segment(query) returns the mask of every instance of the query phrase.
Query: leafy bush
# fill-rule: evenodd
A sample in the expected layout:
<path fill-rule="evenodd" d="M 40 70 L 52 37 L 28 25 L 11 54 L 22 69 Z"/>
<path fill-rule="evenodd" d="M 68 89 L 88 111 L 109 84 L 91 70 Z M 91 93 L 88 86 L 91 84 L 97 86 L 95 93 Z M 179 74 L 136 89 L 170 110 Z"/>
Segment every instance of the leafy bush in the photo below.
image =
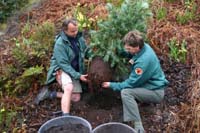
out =
<path fill-rule="evenodd" d="M 18 100 L 11 97 L 6 97 L 8 98 L 2 97 L 2 99 L 0 95 L 0 99 L 2 102 L 0 104 L 0 129 L 1 133 L 5 133 L 9 132 L 16 133 L 18 132 L 13 131 L 17 129 L 12 126 L 16 124 L 16 123 L 21 126 L 24 121 L 20 118 L 18 117 L 21 115 L 17 113 L 21 111 L 25 108 L 15 104 L 18 102 L 15 103 L 13 102 Z M 3 100 L 5 99 L 10 99 L 8 100 Z"/>
<path fill-rule="evenodd" d="M 80 11 L 78 10 L 80 10 L 78 7 L 75 13 L 75 17 L 78 21 L 79 23 L 78 27 L 80 31 L 83 31 L 83 29 L 90 29 L 93 21 L 93 19 L 89 18 L 89 19 L 85 16 L 87 15 L 85 15 Z"/>
<path fill-rule="evenodd" d="M 133 0 L 126 0 L 122 3 L 121 7 L 115 7 L 111 4 L 108 3 L 107 6 L 109 13 L 107 20 L 101 21 L 98 22 L 98 30 L 96 31 L 91 31 L 91 46 L 94 51 L 95 55 L 94 56 L 99 55 L 97 56 L 103 57 L 104 61 L 109 62 L 111 66 L 117 73 L 116 75 L 118 80 L 120 75 L 125 73 L 127 72 L 126 61 L 120 57 L 117 53 L 123 48 L 121 43 L 121 39 L 123 38 L 125 34 L 134 29 L 136 29 L 142 32 L 146 32 L 146 26 L 147 18 L 149 18 L 152 14 L 148 6 L 148 3 L 144 0 L 139 1 Z"/>
<path fill-rule="evenodd" d="M 84 6 L 79 3 L 78 3 L 76 7 L 73 12 L 74 12 L 73 17 L 75 17 L 78 21 L 79 22 L 78 25 L 79 30 L 85 32 L 86 30 L 86 32 L 92 29 L 94 30 L 95 29 L 96 31 L 97 25 L 97 21 L 106 17 L 104 16 L 107 14 L 101 13 L 98 12 L 104 11 L 105 8 L 104 7 L 102 4 L 96 6 L 92 4 L 88 4 L 88 6 L 86 3 L 87 6 L 84 5 Z"/>
<path fill-rule="evenodd" d="M 190 0 L 186 0 L 184 4 L 185 10 L 181 12 L 177 13 L 176 19 L 179 24 L 185 24 L 189 22 L 190 21 L 194 20 L 195 18 L 195 14 L 197 10 L 197 6 L 195 2 L 193 1 L 195 0 L 188 1 Z"/>
<path fill-rule="evenodd" d="M 167 9 L 164 7 L 162 7 L 158 9 L 156 13 L 156 17 L 158 20 L 162 20 L 162 19 L 166 18 L 167 14 Z"/>
<path fill-rule="evenodd" d="M 116 6 L 120 6 L 124 0 L 106 0 L 107 3 L 111 3 Z"/>
<path fill-rule="evenodd" d="M 185 11 L 185 12 L 181 14 L 182 13 L 177 14 L 177 18 L 176 18 L 178 22 L 178 23 L 183 24 L 185 24 L 189 22 L 189 21 L 194 19 L 195 18 L 195 14 L 194 13 L 189 11 Z"/>
<path fill-rule="evenodd" d="M 1 108 L 0 111 L 0 129 L 3 130 L 8 129 L 9 128 L 12 121 L 14 117 L 16 117 L 17 112 L 13 110 L 6 110 L 5 108 Z"/>
<path fill-rule="evenodd" d="M 55 33 L 55 28 L 53 24 L 49 22 L 46 22 L 39 26 L 31 26 L 30 25 L 30 30 L 22 30 L 22 37 L 17 39 L 14 39 L 16 45 L 13 47 L 12 54 L 12 63 L 4 65 L 4 72 L 2 77 L 1 75 L 1 79 L 4 81 L 2 83 L 4 87 L 9 94 L 13 94 L 19 92 L 24 91 L 31 87 L 31 85 L 35 84 L 36 83 L 44 83 L 46 76 L 47 69 L 49 65 L 49 60 L 53 49 L 53 45 Z M 31 33 L 31 34 L 27 32 L 33 31 Z M 27 26 L 24 27 L 27 28 Z"/>
<path fill-rule="evenodd" d="M 0 23 L 1 23 L 5 22 L 8 17 L 15 11 L 19 9 L 24 6 L 24 5 L 28 3 L 28 1 L 26 0 L 1 0 L 0 3 Z"/>
<path fill-rule="evenodd" d="M 184 40 L 180 43 L 175 39 L 177 38 L 172 38 L 167 44 L 169 47 L 169 51 L 170 49 L 169 54 L 170 58 L 178 62 L 180 62 L 185 63 L 186 61 L 187 51 L 186 46 L 187 44 L 185 40 Z"/>

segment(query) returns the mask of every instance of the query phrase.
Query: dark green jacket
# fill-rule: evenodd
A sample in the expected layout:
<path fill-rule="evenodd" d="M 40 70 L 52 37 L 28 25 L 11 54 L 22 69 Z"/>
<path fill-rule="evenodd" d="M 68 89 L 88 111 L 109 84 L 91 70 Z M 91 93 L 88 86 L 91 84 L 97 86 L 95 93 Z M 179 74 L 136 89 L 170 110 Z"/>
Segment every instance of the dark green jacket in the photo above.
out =
<path fill-rule="evenodd" d="M 151 47 L 147 44 L 145 44 L 143 48 L 139 51 L 139 53 L 133 56 L 132 55 L 131 63 L 132 61 L 131 70 L 131 74 L 130 72 L 129 78 L 122 82 L 111 82 L 110 84 L 110 88 L 112 88 L 114 90 L 120 90 L 128 88 L 134 88 L 132 89 L 139 87 L 148 89 L 152 90 L 164 88 L 168 83 L 163 72 L 161 68 L 160 63 L 155 53 Z M 142 74 L 137 74 L 140 73 L 142 69 Z"/>
<path fill-rule="evenodd" d="M 51 59 L 50 67 L 47 74 L 47 79 L 46 84 L 49 84 L 55 81 L 55 76 L 56 70 L 60 69 L 71 76 L 72 79 L 80 79 L 80 77 L 83 73 L 84 74 L 85 69 L 84 62 L 85 55 L 88 51 L 88 48 L 82 35 L 82 33 L 78 33 L 77 35 L 78 39 L 78 46 L 80 50 L 79 55 L 79 72 L 75 71 L 73 67 L 72 69 L 71 62 L 75 55 L 72 49 L 71 43 L 69 42 L 68 38 L 63 31 L 62 31 L 57 38 L 54 46 L 53 55 Z"/>

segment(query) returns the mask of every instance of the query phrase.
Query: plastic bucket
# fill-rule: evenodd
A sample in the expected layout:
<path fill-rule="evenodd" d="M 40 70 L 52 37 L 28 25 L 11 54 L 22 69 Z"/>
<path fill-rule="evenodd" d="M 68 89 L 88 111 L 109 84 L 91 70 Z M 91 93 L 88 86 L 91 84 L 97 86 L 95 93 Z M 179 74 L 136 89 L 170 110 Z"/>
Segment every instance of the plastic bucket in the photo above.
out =
<path fill-rule="evenodd" d="M 86 120 L 80 117 L 74 116 L 60 116 L 62 117 L 57 117 L 50 120 L 49 120 L 42 125 L 38 131 L 38 133 L 63 133 L 67 132 L 72 133 L 92 133 L 92 127 L 90 123 Z"/>
<path fill-rule="evenodd" d="M 136 133 L 136 131 L 131 127 L 125 124 L 117 122 L 110 122 L 108 123 L 102 124 L 93 129 L 93 133 Z"/>

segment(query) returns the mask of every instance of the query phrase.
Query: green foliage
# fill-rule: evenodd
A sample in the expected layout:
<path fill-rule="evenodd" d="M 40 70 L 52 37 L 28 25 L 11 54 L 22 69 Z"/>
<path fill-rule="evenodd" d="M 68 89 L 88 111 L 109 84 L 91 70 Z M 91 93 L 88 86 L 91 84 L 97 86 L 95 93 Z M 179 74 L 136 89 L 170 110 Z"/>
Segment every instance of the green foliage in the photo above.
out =
<path fill-rule="evenodd" d="M 13 94 L 14 93 L 18 93 L 22 91 L 24 91 L 24 89 L 30 87 L 31 83 L 32 83 L 37 80 L 40 80 L 40 78 L 38 79 L 38 76 L 41 76 L 43 72 L 44 67 L 42 66 L 33 66 L 35 67 L 31 67 L 26 69 L 25 70 L 22 74 L 23 75 L 18 76 L 15 80 L 15 88 L 11 90 Z"/>
<path fill-rule="evenodd" d="M 98 22 L 98 30 L 96 31 L 91 31 L 91 46 L 94 51 L 95 55 L 102 56 L 105 61 L 110 63 L 112 68 L 114 68 L 117 73 L 117 78 L 122 74 L 126 73 L 127 72 L 126 61 L 120 57 L 117 53 L 121 50 L 123 49 L 122 42 L 121 40 L 124 36 L 126 34 L 130 31 L 136 29 L 142 32 L 146 32 L 146 26 L 147 18 L 148 18 L 153 15 L 152 14 L 148 6 L 148 3 L 144 0 L 139 1 L 133 0 L 126 0 L 122 3 L 121 7 L 115 7 L 111 4 L 108 3 L 107 6 L 109 13 L 107 20 L 101 21 Z"/>
<path fill-rule="evenodd" d="M 41 74 L 43 70 L 43 67 L 35 66 L 37 67 L 31 67 L 25 70 L 21 76 L 23 78 L 29 77 L 33 75 Z"/>
<path fill-rule="evenodd" d="M 178 62 L 180 62 L 185 63 L 186 61 L 187 51 L 186 46 L 187 44 L 185 40 L 184 40 L 180 43 L 174 38 L 170 40 L 167 44 L 169 47 L 169 51 L 170 49 L 169 54 L 170 58 Z"/>
<path fill-rule="evenodd" d="M 177 22 L 181 24 L 185 24 L 189 22 L 190 21 L 194 20 L 195 18 L 195 13 L 197 9 L 197 6 L 195 2 L 193 1 L 191 1 L 187 0 L 186 2 L 185 0 L 185 5 L 184 5 L 186 9 L 182 12 L 179 12 L 176 17 Z"/>
<path fill-rule="evenodd" d="M 1 23 L 5 22 L 8 17 L 15 11 L 19 9 L 24 6 L 24 5 L 28 3 L 28 1 L 26 0 L 1 0 L 0 3 L 0 23 Z"/>
<path fill-rule="evenodd" d="M 165 0 L 163 1 L 170 2 L 174 2 L 178 0 Z"/>
<path fill-rule="evenodd" d="M 12 121 L 14 117 L 16 117 L 17 112 L 15 111 L 10 110 L 10 111 L 4 108 L 1 108 L 0 111 L 0 126 L 1 124 L 0 129 L 8 129 L 9 128 Z"/>
<path fill-rule="evenodd" d="M 19 116 L 18 112 L 23 110 L 23 107 L 18 106 L 17 107 L 15 103 L 13 103 L 10 101 L 9 103 L 5 102 L 1 102 L 0 105 L 1 109 L 0 107 L 0 129 L 1 131 L 7 133 L 5 132 L 10 132 L 15 130 L 17 128 L 13 128 L 14 123 L 21 124 L 24 122 L 23 120 L 18 118 Z"/>
<path fill-rule="evenodd" d="M 93 19 L 90 18 L 89 20 L 86 15 L 85 15 L 80 11 L 80 7 L 79 9 L 78 7 L 75 13 L 75 17 L 78 21 L 79 23 L 78 27 L 80 31 L 83 31 L 83 29 L 90 29 L 92 24 Z"/>
<path fill-rule="evenodd" d="M 16 45 L 13 47 L 12 52 L 12 56 L 13 60 L 12 64 L 5 64 L 4 69 L 3 67 L 4 71 L 2 78 L 3 85 L 6 90 L 8 94 L 13 94 L 24 91 L 31 87 L 32 84 L 37 83 L 44 83 L 46 76 L 47 69 L 49 65 L 49 61 L 53 48 L 55 32 L 54 24 L 53 24 L 49 22 L 46 22 L 39 26 L 29 25 L 30 26 L 25 25 L 25 29 L 22 30 L 22 37 L 18 39 L 14 39 Z M 34 32 L 30 34 L 31 27 L 33 28 Z M 30 28 L 29 30 L 28 30 L 27 26 L 28 27 Z"/>
<path fill-rule="evenodd" d="M 156 12 L 156 17 L 158 20 L 162 20 L 166 18 L 167 14 L 167 9 L 164 7 L 159 8 Z"/>
<path fill-rule="evenodd" d="M 122 4 L 124 0 L 106 0 L 107 3 L 111 3 L 116 6 L 118 7 L 122 5 L 120 4 Z"/>
<path fill-rule="evenodd" d="M 181 1 L 179 0 L 165 0 L 164 1 L 168 2 L 172 2 Z M 185 2 L 190 2 L 195 0 L 182 0 Z"/>
<path fill-rule="evenodd" d="M 182 14 L 178 13 L 180 14 L 177 14 L 177 18 L 176 18 L 178 22 L 178 23 L 182 24 L 186 24 L 187 23 L 191 20 L 193 20 L 195 16 L 194 17 L 194 13 L 187 10 Z"/>
<path fill-rule="evenodd" d="M 83 6 L 79 3 L 78 3 L 74 12 L 73 16 L 77 19 L 79 23 L 78 23 L 79 25 L 78 26 L 80 31 L 88 30 L 92 29 L 96 29 L 97 25 L 97 19 L 101 19 L 97 17 L 99 16 L 95 16 L 95 17 L 91 15 L 87 15 L 89 14 L 93 14 L 95 11 L 95 6 L 92 4 L 88 4 L 88 6 Z"/>
<path fill-rule="evenodd" d="M 95 6 L 92 4 L 87 5 L 89 6 L 83 6 L 79 3 L 78 3 L 75 9 L 73 16 L 78 20 L 79 24 L 78 26 L 80 31 L 95 29 L 97 29 L 97 21 L 102 19 L 100 15 L 100 17 L 98 16 L 90 16 L 90 14 L 88 18 L 88 13 L 93 14 L 95 11 Z M 124 0 L 107 0 L 107 2 L 114 4 L 116 6 L 120 6 L 121 4 Z"/>
<path fill-rule="evenodd" d="M 21 31 L 21 33 L 23 36 L 27 36 L 25 35 L 28 34 L 31 29 L 31 26 L 29 22 L 27 22 Z"/>

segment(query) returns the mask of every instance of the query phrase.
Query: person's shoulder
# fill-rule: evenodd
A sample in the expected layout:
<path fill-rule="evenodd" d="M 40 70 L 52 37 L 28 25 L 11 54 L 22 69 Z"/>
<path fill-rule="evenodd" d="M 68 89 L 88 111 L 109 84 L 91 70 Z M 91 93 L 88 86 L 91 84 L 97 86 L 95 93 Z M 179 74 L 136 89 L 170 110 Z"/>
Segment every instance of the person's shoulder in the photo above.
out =
<path fill-rule="evenodd" d="M 144 47 L 148 50 L 152 50 L 152 48 L 148 43 L 144 43 Z"/>
<path fill-rule="evenodd" d="M 144 45 L 146 50 L 146 54 L 151 55 L 153 54 L 154 56 L 155 53 L 152 47 L 147 43 L 144 44 L 146 45 Z"/>
<path fill-rule="evenodd" d="M 59 45 L 58 44 L 60 45 L 63 44 L 63 40 L 61 36 L 60 36 L 55 40 L 55 44 Z"/>
<path fill-rule="evenodd" d="M 146 62 L 147 63 L 152 61 L 150 60 L 154 60 L 154 58 L 155 54 L 153 50 L 149 44 L 145 43 L 144 46 L 144 51 L 140 58 L 141 60 Z"/>
<path fill-rule="evenodd" d="M 55 48 L 60 48 L 58 47 L 63 48 L 68 48 L 70 45 L 68 41 L 63 40 L 63 39 L 60 35 L 60 38 L 59 36 L 55 43 Z"/>

